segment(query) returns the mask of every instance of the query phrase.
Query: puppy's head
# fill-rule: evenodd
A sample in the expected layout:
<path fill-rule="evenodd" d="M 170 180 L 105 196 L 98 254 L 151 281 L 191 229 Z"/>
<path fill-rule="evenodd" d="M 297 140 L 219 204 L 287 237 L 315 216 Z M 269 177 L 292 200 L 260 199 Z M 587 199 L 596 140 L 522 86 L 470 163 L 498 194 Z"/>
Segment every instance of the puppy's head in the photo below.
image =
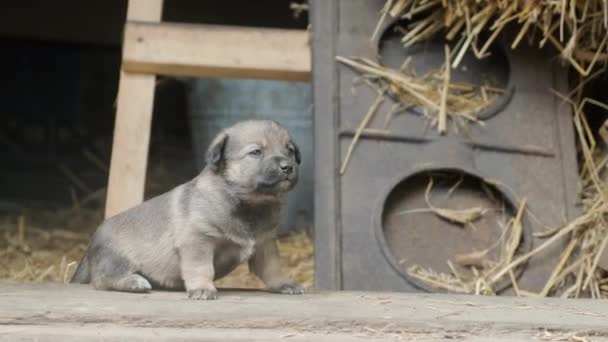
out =
<path fill-rule="evenodd" d="M 268 120 L 251 120 L 240 122 L 226 129 L 215 137 L 207 152 L 207 167 L 214 173 L 223 177 L 230 189 L 241 197 L 254 200 L 277 197 L 293 188 L 298 181 L 299 165 L 301 161 L 301 155 L 298 147 L 287 130 L 276 122 Z"/>

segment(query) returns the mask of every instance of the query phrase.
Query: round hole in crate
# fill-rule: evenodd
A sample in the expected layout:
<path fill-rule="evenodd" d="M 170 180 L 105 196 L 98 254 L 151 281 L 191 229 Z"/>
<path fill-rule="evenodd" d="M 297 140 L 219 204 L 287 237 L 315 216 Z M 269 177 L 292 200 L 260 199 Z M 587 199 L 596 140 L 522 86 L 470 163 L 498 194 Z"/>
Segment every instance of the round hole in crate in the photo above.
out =
<path fill-rule="evenodd" d="M 510 66 L 508 57 L 503 46 L 495 41 L 486 52 L 485 57 L 479 58 L 473 53 L 470 45 L 457 67 L 450 70 L 450 82 L 464 92 L 477 94 L 479 98 L 479 104 L 472 105 L 472 114 L 483 120 L 489 119 L 503 110 L 510 100 L 515 89 L 510 83 Z M 441 69 L 445 63 L 445 44 L 450 47 L 452 63 L 458 56 L 460 47 L 464 42 L 456 38 L 451 41 L 447 41 L 442 34 L 437 34 L 424 41 L 416 43 L 406 47 L 402 39 L 408 31 L 403 29 L 412 22 L 401 20 L 389 26 L 378 41 L 378 54 L 383 65 L 395 69 L 399 69 L 407 58 L 411 58 L 406 71 L 419 77 Z M 478 44 L 479 50 L 488 37 L 482 33 L 482 40 Z M 410 112 L 421 113 L 423 108 L 410 108 Z M 474 85 L 472 92 L 465 89 Z M 484 86 L 483 92 L 480 86 Z"/>
<path fill-rule="evenodd" d="M 386 258 L 396 271 L 407 281 L 421 290 L 432 292 L 459 292 L 464 288 L 454 277 L 454 269 L 461 278 L 466 280 L 479 279 L 473 273 L 477 271 L 483 274 L 499 263 L 505 260 L 507 242 L 513 235 L 514 230 L 511 222 L 516 215 L 515 201 L 506 193 L 501 191 L 475 174 L 461 170 L 443 169 L 439 170 L 422 171 L 403 177 L 390 188 L 381 199 L 376 218 L 376 235 Z M 521 221 L 523 229 L 516 254 L 524 253 L 530 249 L 531 237 L 524 217 Z M 493 290 L 497 292 L 503 291 L 511 285 L 511 279 L 504 277 L 493 285 Z M 525 265 L 523 264 L 513 272 L 517 278 L 523 271 Z"/>

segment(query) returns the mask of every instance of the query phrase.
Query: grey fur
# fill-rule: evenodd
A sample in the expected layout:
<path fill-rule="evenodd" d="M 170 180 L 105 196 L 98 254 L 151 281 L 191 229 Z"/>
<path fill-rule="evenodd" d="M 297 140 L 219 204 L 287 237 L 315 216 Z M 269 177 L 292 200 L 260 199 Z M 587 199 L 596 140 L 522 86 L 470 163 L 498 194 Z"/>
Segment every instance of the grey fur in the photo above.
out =
<path fill-rule="evenodd" d="M 240 122 L 224 130 L 212 141 L 207 154 L 207 166 L 196 178 L 144 203 L 106 220 L 96 231 L 71 281 L 79 283 L 91 283 L 96 289 L 135 292 L 148 292 L 152 288 L 186 290 L 191 299 L 216 299 L 217 293 L 213 281 L 227 275 L 242 262 L 249 261 L 250 270 L 263 280 L 271 291 L 282 293 L 303 293 L 302 288 L 285 277 L 281 271 L 275 237 L 283 195 L 294 187 L 298 179 L 299 152 L 288 131 L 274 121 L 253 120 Z"/>

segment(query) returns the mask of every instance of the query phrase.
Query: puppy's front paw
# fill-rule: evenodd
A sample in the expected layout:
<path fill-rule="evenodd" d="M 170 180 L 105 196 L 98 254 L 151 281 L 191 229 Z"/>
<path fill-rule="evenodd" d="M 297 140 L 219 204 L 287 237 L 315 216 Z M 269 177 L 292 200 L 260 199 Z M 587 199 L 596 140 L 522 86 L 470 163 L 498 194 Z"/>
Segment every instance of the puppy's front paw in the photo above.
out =
<path fill-rule="evenodd" d="M 288 294 L 302 294 L 304 293 L 304 289 L 299 285 L 294 283 L 285 283 L 287 284 L 282 284 L 275 286 L 270 287 L 270 291 L 275 293 Z"/>
<path fill-rule="evenodd" d="M 213 300 L 217 299 L 217 290 L 215 289 L 195 289 L 191 290 L 188 290 L 188 298 L 195 300 Z"/>

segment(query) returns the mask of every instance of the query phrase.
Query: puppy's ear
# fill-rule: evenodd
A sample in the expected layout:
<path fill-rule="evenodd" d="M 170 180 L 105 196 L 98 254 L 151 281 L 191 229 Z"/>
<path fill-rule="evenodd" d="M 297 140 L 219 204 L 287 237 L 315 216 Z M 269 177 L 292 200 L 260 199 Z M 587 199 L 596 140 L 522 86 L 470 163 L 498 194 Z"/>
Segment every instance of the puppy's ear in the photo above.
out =
<path fill-rule="evenodd" d="M 301 164 L 301 153 L 299 148 L 297 144 L 294 141 L 293 145 L 294 149 L 295 159 L 297 163 L 297 164 Z"/>
<path fill-rule="evenodd" d="M 218 171 L 222 166 L 225 160 L 225 148 L 227 144 L 228 138 L 228 134 L 223 134 L 212 141 L 211 145 L 208 149 L 206 155 L 206 164 L 214 171 Z"/>

